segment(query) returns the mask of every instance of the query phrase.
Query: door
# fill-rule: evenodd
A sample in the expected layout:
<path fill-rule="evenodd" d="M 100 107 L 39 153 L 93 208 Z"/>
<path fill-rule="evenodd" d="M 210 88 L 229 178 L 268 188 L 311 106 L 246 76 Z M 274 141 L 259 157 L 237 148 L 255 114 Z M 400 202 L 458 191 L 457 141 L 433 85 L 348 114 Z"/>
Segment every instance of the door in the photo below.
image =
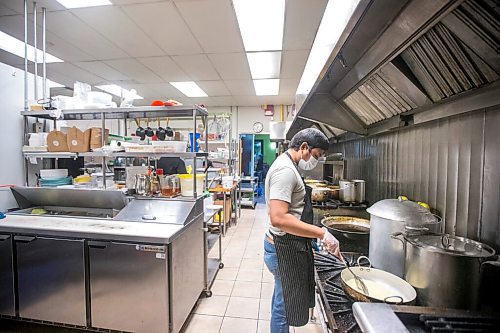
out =
<path fill-rule="evenodd" d="M 245 176 L 249 176 L 253 177 L 254 173 L 254 134 L 240 134 L 241 142 L 241 174 Z"/>
<path fill-rule="evenodd" d="M 90 284 L 91 316 L 92 327 L 122 331 L 151 333 L 160 332 L 169 332 L 167 260 L 166 246 L 94 241 L 89 241 Z"/>
<path fill-rule="evenodd" d="M 84 241 L 76 239 L 61 239 L 26 236 L 13 236 L 17 252 L 17 265 L 19 308 L 19 317 L 62 323 L 84 326 L 86 325 L 85 273 L 84 248 Z"/>
<path fill-rule="evenodd" d="M 15 316 L 14 295 L 14 279 L 13 268 L 12 245 L 12 235 L 0 234 L 0 315 Z"/>

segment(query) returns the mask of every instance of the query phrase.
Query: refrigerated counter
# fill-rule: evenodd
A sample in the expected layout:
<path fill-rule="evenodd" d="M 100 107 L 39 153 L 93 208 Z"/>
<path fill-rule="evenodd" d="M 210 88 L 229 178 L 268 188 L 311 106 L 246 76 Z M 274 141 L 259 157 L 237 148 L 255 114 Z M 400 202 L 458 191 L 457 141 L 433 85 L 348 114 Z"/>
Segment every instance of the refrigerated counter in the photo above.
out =
<path fill-rule="evenodd" d="M 122 193 L 115 191 L 33 188 L 14 188 L 13 192 L 21 209 L 8 214 L 0 223 L 0 314 L 25 319 L 110 330 L 137 332 L 179 332 L 204 287 L 203 210 L 202 198 L 196 199 L 163 200 L 155 199 L 127 199 Z"/>

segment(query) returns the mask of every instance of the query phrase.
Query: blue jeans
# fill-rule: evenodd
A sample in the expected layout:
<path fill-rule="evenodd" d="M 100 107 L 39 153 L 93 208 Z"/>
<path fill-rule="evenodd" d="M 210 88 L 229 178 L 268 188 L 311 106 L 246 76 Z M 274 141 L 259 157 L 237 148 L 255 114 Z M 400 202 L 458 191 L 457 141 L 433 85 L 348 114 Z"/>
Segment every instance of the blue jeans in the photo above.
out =
<path fill-rule="evenodd" d="M 278 269 L 278 260 L 274 244 L 271 244 L 265 237 L 264 242 L 264 261 L 268 269 L 274 276 L 274 282 L 275 280 L 272 302 L 270 329 L 271 333 L 289 333 L 289 326 L 287 321 L 281 280 Z"/>

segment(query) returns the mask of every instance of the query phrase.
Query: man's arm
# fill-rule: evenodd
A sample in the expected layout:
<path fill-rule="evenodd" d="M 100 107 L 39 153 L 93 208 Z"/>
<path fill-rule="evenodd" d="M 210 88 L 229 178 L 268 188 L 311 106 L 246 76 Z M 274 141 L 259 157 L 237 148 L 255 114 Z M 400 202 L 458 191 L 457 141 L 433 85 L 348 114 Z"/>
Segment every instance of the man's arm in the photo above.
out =
<path fill-rule="evenodd" d="M 294 216 L 288 212 L 289 203 L 285 201 L 274 199 L 270 199 L 270 216 L 271 224 L 276 227 L 285 232 L 298 236 L 312 238 L 318 238 L 322 239 L 325 233 L 325 231 L 321 228 L 301 221 Z"/>

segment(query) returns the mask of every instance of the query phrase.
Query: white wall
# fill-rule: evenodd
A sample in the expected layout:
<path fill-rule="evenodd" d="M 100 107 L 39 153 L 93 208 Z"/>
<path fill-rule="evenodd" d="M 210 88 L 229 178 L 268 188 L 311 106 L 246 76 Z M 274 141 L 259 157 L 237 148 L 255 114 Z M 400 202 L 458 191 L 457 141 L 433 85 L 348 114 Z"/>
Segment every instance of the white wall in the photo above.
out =
<path fill-rule="evenodd" d="M 0 63 L 0 99 L 2 102 L 2 107 L 0 111 L 0 124 L 2 124 L 0 132 L 1 157 L 0 170 L 0 184 L 5 184 L 24 185 L 24 177 L 23 160 L 21 152 L 23 141 L 22 118 L 20 114 L 24 107 L 24 72 L 7 65 Z M 0 188 L 0 211 L 4 211 L 17 206 L 8 188 Z M 29 78 L 29 87 L 32 87 L 33 77 L 30 73 Z M 28 98 L 33 99 L 32 94 Z"/>

